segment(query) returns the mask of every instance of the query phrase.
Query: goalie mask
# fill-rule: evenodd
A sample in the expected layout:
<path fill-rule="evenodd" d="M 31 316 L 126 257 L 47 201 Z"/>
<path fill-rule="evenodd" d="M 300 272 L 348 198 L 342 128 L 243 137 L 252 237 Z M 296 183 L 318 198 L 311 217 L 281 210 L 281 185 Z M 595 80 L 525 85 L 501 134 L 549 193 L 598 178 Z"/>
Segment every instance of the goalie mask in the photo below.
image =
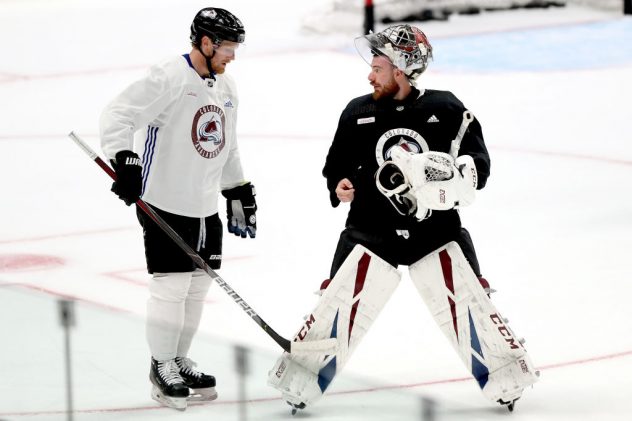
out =
<path fill-rule="evenodd" d="M 419 29 L 410 25 L 404 24 L 389 27 L 382 31 L 377 33 L 373 33 L 356 38 L 355 43 L 356 48 L 362 57 L 367 63 L 371 64 L 373 57 L 377 55 L 387 57 L 393 64 L 393 65 L 401 70 L 413 81 L 426 70 L 429 62 L 432 58 L 432 48 L 425 34 Z"/>

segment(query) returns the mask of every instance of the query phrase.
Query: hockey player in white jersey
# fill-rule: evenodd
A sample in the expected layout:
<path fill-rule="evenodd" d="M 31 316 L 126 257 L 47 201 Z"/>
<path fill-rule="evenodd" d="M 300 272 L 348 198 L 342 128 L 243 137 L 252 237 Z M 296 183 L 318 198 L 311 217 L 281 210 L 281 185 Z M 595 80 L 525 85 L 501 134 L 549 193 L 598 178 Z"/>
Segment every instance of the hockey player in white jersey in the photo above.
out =
<path fill-rule="evenodd" d="M 227 226 L 230 233 L 244 238 L 256 236 L 256 206 L 254 186 L 244 177 L 236 136 L 236 121 L 239 102 L 234 82 L 225 72 L 227 65 L 235 59 L 238 47 L 245 40 L 245 30 L 241 21 L 229 11 L 220 8 L 208 7 L 199 11 L 192 20 L 190 38 L 192 47 L 190 53 L 174 57 L 152 67 L 146 76 L 130 85 L 107 105 L 100 119 L 100 134 L 103 151 L 115 170 L 117 178 L 111 189 L 129 206 L 141 198 L 149 205 L 215 270 L 220 268 L 222 257 L 222 223 L 218 215 L 218 195 L 220 191 L 227 200 Z M 198 328 L 211 279 L 143 212 L 137 209 L 137 215 L 143 230 L 147 269 L 151 275 L 147 308 L 146 334 L 151 354 L 150 377 L 153 398 L 165 405 L 182 410 L 186 409 L 188 399 L 210 400 L 217 398 L 215 377 L 194 369 L 195 364 L 187 357 L 193 337 Z"/>
<path fill-rule="evenodd" d="M 538 375 L 523 345 L 515 336 L 490 299 L 489 283 L 482 277 L 470 235 L 461 225 L 458 209 L 473 203 L 476 190 L 485 187 L 490 171 L 490 157 L 484 142 L 480 123 L 451 92 L 415 87 L 416 79 L 423 73 L 432 57 L 432 48 L 423 31 L 409 25 L 396 25 L 356 39 L 356 48 L 371 67 L 368 80 L 373 89 L 372 93 L 352 100 L 343 111 L 323 170 L 333 207 L 347 201 L 350 205 L 346 226 L 341 233 L 328 280 L 322 285 L 322 295 L 296 336 L 297 341 L 337 338 L 339 350 L 329 355 L 283 354 L 269 373 L 268 381 L 296 410 L 317 402 L 343 367 L 399 283 L 398 266 L 407 266 L 412 280 L 435 320 L 477 382 L 486 397 L 511 409 L 524 390 L 535 382 Z"/>

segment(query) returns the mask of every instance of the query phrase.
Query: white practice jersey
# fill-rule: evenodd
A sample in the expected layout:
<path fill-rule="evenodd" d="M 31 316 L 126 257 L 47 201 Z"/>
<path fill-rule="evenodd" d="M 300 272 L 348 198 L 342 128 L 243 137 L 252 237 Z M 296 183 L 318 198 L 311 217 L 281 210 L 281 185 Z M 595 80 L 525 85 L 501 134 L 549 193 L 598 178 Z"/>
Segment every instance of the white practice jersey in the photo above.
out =
<path fill-rule="evenodd" d="M 107 159 L 113 159 L 120 150 L 134 150 L 142 159 L 143 200 L 167 212 L 190 217 L 204 217 L 217 213 L 218 191 L 242 184 L 244 180 L 236 138 L 236 122 L 238 102 L 234 81 L 228 75 L 216 75 L 216 81 L 211 88 L 192 66 L 188 55 L 183 55 L 152 67 L 146 76 L 130 85 L 107 106 L 101 115 L 100 126 L 101 145 Z"/>

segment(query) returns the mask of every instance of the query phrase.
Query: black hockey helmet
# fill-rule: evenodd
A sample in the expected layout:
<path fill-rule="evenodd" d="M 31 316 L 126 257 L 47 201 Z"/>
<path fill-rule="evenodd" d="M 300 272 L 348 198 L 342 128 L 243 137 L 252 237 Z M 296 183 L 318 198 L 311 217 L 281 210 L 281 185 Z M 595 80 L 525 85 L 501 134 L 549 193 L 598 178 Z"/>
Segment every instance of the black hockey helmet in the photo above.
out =
<path fill-rule="evenodd" d="M 245 30 L 243 24 L 235 15 L 224 9 L 212 7 L 208 7 L 200 10 L 195 16 L 191 25 L 191 30 L 190 39 L 192 44 L 199 47 L 203 36 L 208 36 L 213 42 L 217 44 L 223 40 L 241 43 L 245 42 Z"/>

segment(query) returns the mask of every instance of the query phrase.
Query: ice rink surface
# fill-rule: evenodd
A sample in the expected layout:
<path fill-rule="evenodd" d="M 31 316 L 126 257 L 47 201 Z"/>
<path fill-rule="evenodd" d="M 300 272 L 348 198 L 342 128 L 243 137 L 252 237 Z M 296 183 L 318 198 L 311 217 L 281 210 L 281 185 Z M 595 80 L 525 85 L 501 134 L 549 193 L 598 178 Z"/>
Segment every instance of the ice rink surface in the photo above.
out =
<path fill-rule="evenodd" d="M 539 383 L 524 393 L 513 414 L 485 400 L 429 314 L 405 272 L 404 280 L 342 373 L 319 403 L 293 418 L 309 420 L 418 420 L 433 405 L 436 420 L 622 421 L 632 419 L 632 221 L 632 133 L 630 115 L 632 60 L 632 20 L 617 13 L 571 7 L 489 13 L 420 24 L 435 47 L 435 59 L 417 85 L 453 91 L 480 120 L 492 158 L 492 176 L 474 205 L 462 211 L 462 219 L 474 238 L 483 272 L 496 290 L 493 300 L 525 345 L 542 374 Z M 218 287 L 212 287 L 191 357 L 218 379 L 219 400 L 190 408 L 184 413 L 160 407 L 149 398 L 149 355 L 144 336 L 144 316 L 147 288 L 141 233 L 133 212 L 109 192 L 110 181 L 66 136 L 72 129 L 98 150 L 98 117 L 106 102 L 156 61 L 189 51 L 188 29 L 195 12 L 209 4 L 196 1 L 0 1 L 0 187 L 0 420 L 66 420 L 64 331 L 59 320 L 58 299 L 73 299 L 77 324 L 70 330 L 74 420 L 172 419 L 203 420 L 290 420 L 292 416 L 276 391 L 266 385 L 267 374 L 280 352 L 272 340 Z M 291 338 L 316 302 L 314 291 L 327 276 L 334 249 L 346 216 L 346 208 L 331 209 L 321 169 L 341 111 L 351 98 L 370 92 L 367 66 L 353 50 L 353 38 L 360 34 L 361 19 L 325 32 L 305 31 L 302 22 L 316 19 L 326 3 L 273 0 L 263 3 L 234 0 L 211 4 L 234 11 L 246 25 L 247 41 L 228 70 L 238 82 L 241 104 L 238 133 L 245 170 L 257 188 L 259 231 L 255 241 L 225 236 L 223 277 L 278 333 Z M 236 351 L 246 349 L 247 371 L 242 377 L 236 373 Z"/>

